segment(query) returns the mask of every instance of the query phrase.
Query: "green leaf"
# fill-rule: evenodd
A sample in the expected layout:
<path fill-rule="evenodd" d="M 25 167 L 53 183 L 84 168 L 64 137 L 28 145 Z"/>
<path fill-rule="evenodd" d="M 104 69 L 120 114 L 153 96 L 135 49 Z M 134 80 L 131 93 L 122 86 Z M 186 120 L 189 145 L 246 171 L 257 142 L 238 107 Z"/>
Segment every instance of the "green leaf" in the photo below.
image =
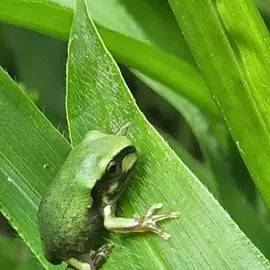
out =
<path fill-rule="evenodd" d="M 83 1 L 79 1 L 71 33 L 68 55 L 67 76 L 67 86 L 68 90 L 67 105 L 70 133 L 74 146 L 81 141 L 88 130 L 97 129 L 111 133 L 127 122 L 132 122 L 127 134 L 139 150 L 140 161 L 131 187 L 124 197 L 120 214 L 131 215 L 136 211 L 142 213 L 152 204 L 159 201 L 163 202 L 168 210 L 181 210 L 182 218 L 170 221 L 162 226 L 174 236 L 167 242 L 152 234 L 146 234 L 142 236 L 128 236 L 112 234 L 111 238 L 116 244 L 113 254 L 104 269 L 191 269 L 195 268 L 206 269 L 265 269 L 269 264 L 262 255 L 244 235 L 211 195 L 179 159 L 160 136 L 147 122 L 136 106 L 123 80 L 118 67 L 100 39 Z M 129 259 L 123 261 L 123 256 Z"/>
<path fill-rule="evenodd" d="M 68 143 L 48 121 L 44 116 L 33 104 L 14 82 L 10 78 L 7 73 L 0 69 L 0 121 L 1 125 L 0 142 L 0 209 L 27 244 L 31 250 L 42 263 L 47 266 L 48 264 L 42 254 L 39 236 L 36 223 L 36 218 L 38 207 L 41 197 L 45 191 L 47 186 L 55 176 L 69 152 L 70 148 Z"/>
<path fill-rule="evenodd" d="M 207 165 L 209 170 L 211 171 L 211 166 L 209 166 L 208 157 L 209 156 L 204 153 L 210 151 L 207 149 L 211 147 L 212 151 L 217 150 L 216 143 L 213 143 L 215 139 L 211 136 L 210 127 L 210 123 L 208 119 L 201 113 L 199 109 L 173 90 L 157 82 L 138 72 L 139 71 L 132 70 L 133 73 L 153 90 L 170 103 L 185 119 L 190 126 L 196 137 L 202 150 Z M 214 196 L 216 199 L 220 199 L 219 189 L 218 184 L 212 171 L 210 177 L 204 177 L 199 171 L 199 174 L 195 174 Z"/>
<path fill-rule="evenodd" d="M 72 2 L 74 3 L 74 1 L 69 2 L 65 0 L 52 1 L 48 0 L 4 0 L 0 2 L 0 19 L 4 22 L 13 24 L 35 30 L 54 37 L 65 39 L 68 37 L 71 23 L 72 21 Z"/>
<path fill-rule="evenodd" d="M 192 170 L 202 183 L 206 185 L 209 190 L 228 212 L 234 220 L 260 250 L 270 259 L 270 242 L 268 241 L 270 237 L 270 233 L 268 225 L 249 203 L 241 192 L 237 187 L 233 177 L 231 165 L 229 162 L 231 153 L 228 151 L 230 139 L 228 137 L 228 133 L 224 126 L 219 123 L 210 120 L 195 106 L 169 88 L 144 76 L 137 72 L 133 71 L 140 79 L 148 85 L 156 92 L 165 99 L 181 113 L 189 124 L 193 131 L 198 141 L 203 153 L 206 164 L 209 170 L 210 175 L 202 174 L 202 171 L 193 163 L 184 163 Z M 216 130 L 220 130 L 224 138 L 225 144 L 217 134 Z"/>
<path fill-rule="evenodd" d="M 188 63 L 173 55 L 145 43 L 108 29 L 101 26 L 97 26 L 106 45 L 115 58 L 120 62 L 138 70 L 175 89 L 190 100 L 195 103 L 212 117 L 217 118 L 221 118 L 216 106 L 203 79 L 196 69 Z M 0 3 L 0 20 L 29 28 L 56 37 L 61 37 L 67 39 L 72 17 L 72 11 L 67 3 L 63 3 L 59 0 L 49 1 L 40 0 L 36 1 L 14 0 L 2 0 Z M 91 1 L 90 7 L 95 6 L 95 1 Z M 147 57 L 148 61 L 143 61 Z M 60 14 L 60 9 L 63 12 Z"/>
<path fill-rule="evenodd" d="M 183 60 L 187 61 L 195 66 L 195 62 L 184 38 L 180 31 L 176 20 L 167 1 L 162 0 L 158 2 L 155 0 L 135 0 L 109 0 L 103 1 L 89 0 L 88 2 L 94 21 L 105 28 L 109 29 L 135 39 L 159 48 L 163 51 L 176 55 Z M 105 41 L 106 46 L 108 46 Z"/>
<path fill-rule="evenodd" d="M 199 1 L 195 2 L 187 0 L 169 0 L 176 17 L 204 77 L 207 82 L 225 120 L 241 155 L 260 193 L 269 209 L 270 205 L 270 146 L 269 142 L 270 132 L 269 104 L 270 74 L 270 54 L 269 50 L 270 44 L 269 33 L 260 16 L 253 2 L 248 0 L 239 0 L 236 6 L 234 1 L 230 0 L 214 3 L 210 1 Z"/>
<path fill-rule="evenodd" d="M 208 167 L 208 164 L 203 164 L 199 162 L 194 158 L 183 148 L 179 142 L 163 131 L 159 130 L 159 132 L 169 145 L 179 157 L 183 162 L 196 176 L 208 189 L 214 196 L 215 198 L 219 200 L 220 198 L 219 191 L 212 172 Z M 160 84 L 159 85 L 158 83 L 159 89 L 165 90 L 164 89 Z M 146 80 L 141 79 L 145 82 Z M 167 101 L 170 102 L 170 100 Z"/>
<path fill-rule="evenodd" d="M 36 258 L 31 254 L 29 250 L 22 241 L 22 240 L 17 237 L 9 237 L 2 234 L 0 234 L 0 265 L 1 269 L 18 270 L 33 270 L 44 269 L 38 262 Z"/>
<path fill-rule="evenodd" d="M 174 89 L 179 93 L 185 96 L 191 101 L 199 106 L 199 107 L 213 118 L 219 118 L 219 114 L 205 83 L 199 72 L 187 62 L 183 61 L 179 58 L 171 54 L 169 54 L 159 49 L 113 31 L 100 27 L 98 29 L 106 45 L 117 61 L 148 75 L 160 82 L 165 84 Z"/>
<path fill-rule="evenodd" d="M 109 57 L 95 34 L 91 22 L 82 28 L 83 36 L 88 39 L 86 32 L 90 29 L 93 35 L 81 49 L 87 49 L 90 42 L 97 41 L 96 46 L 101 50 L 84 53 L 79 51 L 74 58 L 73 67 L 81 62 L 83 70 L 73 80 L 76 84 L 76 91 L 71 104 L 69 111 L 72 117 L 71 125 L 73 143 L 78 144 L 86 130 L 96 127 L 111 132 L 112 129 L 116 129 L 128 120 L 135 121 L 129 135 L 138 145 L 141 155 L 141 162 L 132 186 L 124 201 L 125 213 L 133 214 L 134 209 L 146 210 L 150 203 L 160 199 L 172 210 L 181 209 L 183 216 L 180 220 L 167 222 L 167 229 L 174 234 L 171 242 L 165 242 L 150 234 L 139 237 L 112 236 L 114 241 L 120 244 L 108 264 L 111 269 L 128 266 L 129 268 L 142 266 L 174 269 L 182 268 L 186 269 L 190 268 L 247 269 L 245 268 L 262 269 L 267 263 L 258 251 L 235 225 L 215 201 L 152 128 L 150 128 L 131 100 L 125 85 L 113 60 Z M 18 88 L 2 69 L 0 75 L 0 121 L 2 125 L 0 135 L 0 195 L 1 209 L 9 219 L 44 265 L 48 265 L 41 254 L 38 232 L 36 228 L 36 211 L 41 197 L 47 185 L 54 177 L 69 152 L 69 145 Z M 18 22 L 22 22 L 20 12 L 25 15 L 24 20 L 28 21 L 26 14 L 33 20 L 30 26 L 34 29 L 41 26 L 34 21 L 41 19 L 39 23 L 44 27 L 43 23 L 50 19 L 50 13 L 44 13 L 47 7 L 55 7 L 51 1 L 20 1 L 27 6 L 26 13 L 22 6 L 16 10 Z M 69 24 L 55 25 L 54 19 L 47 24 L 57 30 L 50 30 L 51 33 L 63 30 Z M 0 9 L 0 14 L 12 17 L 12 10 Z M 0 1 L 0 8 L 10 3 L 14 6 L 18 1 Z M 63 22 L 58 6 L 58 22 Z M 33 8 L 35 16 L 30 16 L 29 9 Z M 65 10 L 70 17 L 70 24 L 72 12 Z M 123 255 L 131 259 L 123 261 Z M 89 107 L 93 105 L 97 106 L 90 111 Z M 83 109 L 78 112 L 76 106 Z M 118 92 L 111 93 L 115 88 Z M 93 88 L 89 92 L 89 85 Z M 104 69 L 95 69 L 100 66 Z M 76 74 L 76 68 L 72 73 Z M 78 78 L 83 80 L 78 82 Z M 103 97 L 106 102 L 102 102 Z"/>
<path fill-rule="evenodd" d="M 195 174 L 208 188 L 225 208 L 240 227 L 269 259 L 269 230 L 263 222 L 261 217 L 247 201 L 241 191 L 237 189 L 232 173 L 229 162 L 234 162 L 230 153 L 228 153 L 228 142 L 230 142 L 228 131 L 223 127 L 223 123 L 218 123 L 198 109 L 196 105 L 189 103 L 183 96 L 179 97 L 180 92 L 174 86 L 169 88 L 159 83 L 148 79 L 139 75 L 140 78 L 161 96 L 162 96 L 182 114 L 191 126 L 197 138 L 202 150 L 207 164 L 212 172 L 212 177 L 201 174 L 194 162 L 190 162 L 186 163 L 187 159 L 183 160 Z M 91 6 L 91 12 L 94 7 L 93 14 L 94 19 L 98 21 L 104 26 L 109 28 L 151 43 L 183 57 L 183 49 L 181 46 L 181 39 L 182 35 L 178 36 L 177 29 L 174 28 L 173 21 L 168 13 L 161 12 L 159 9 L 166 9 L 166 5 L 156 5 L 151 0 L 143 3 L 139 0 L 135 3 L 128 0 L 120 1 L 115 5 L 110 5 L 111 1 L 106 1 L 110 8 L 105 8 L 105 1 L 94 2 L 97 4 Z M 214 133 L 213 127 L 217 127 L 221 130 L 223 143 Z M 185 70 L 178 68 L 179 73 L 188 78 L 191 78 Z M 158 18 L 153 19 L 150 27 L 147 19 L 156 16 L 158 13 Z M 167 28 L 170 32 L 165 34 L 163 30 L 163 26 Z M 120 28 L 120 21 L 125 22 Z M 174 39 L 170 38 L 173 34 L 176 38 Z M 164 40 L 169 42 L 164 45 Z M 121 62 L 129 62 L 122 59 Z M 164 25 L 160 22 L 166 21 Z M 114 12 L 109 13 L 113 8 Z M 104 33 L 103 37 L 108 37 Z M 109 45 L 109 41 L 104 43 Z M 117 57 L 118 61 L 122 57 Z M 134 72 L 137 76 L 139 72 Z M 181 151 L 181 160 L 183 156 Z"/>
<path fill-rule="evenodd" d="M 2 52 L 2 55 L 12 55 L 12 59 L 16 62 L 15 71 L 16 77 L 19 81 L 21 87 L 25 87 L 29 97 L 33 100 L 33 97 L 37 106 L 43 111 L 53 124 L 59 126 L 59 122 L 65 122 L 65 106 L 64 102 L 65 88 L 65 80 L 63 76 L 65 72 L 66 54 L 66 42 L 57 40 L 47 36 L 25 29 L 5 24 L 4 23 L 1 27 L 1 37 L 7 45 L 12 53 Z"/>

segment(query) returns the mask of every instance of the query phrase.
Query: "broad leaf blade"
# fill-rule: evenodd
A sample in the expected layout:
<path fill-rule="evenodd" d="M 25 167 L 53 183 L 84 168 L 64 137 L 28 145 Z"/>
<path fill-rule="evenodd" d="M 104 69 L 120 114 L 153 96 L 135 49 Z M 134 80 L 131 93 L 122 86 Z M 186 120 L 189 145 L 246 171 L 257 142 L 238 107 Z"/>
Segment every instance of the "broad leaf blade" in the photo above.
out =
<path fill-rule="evenodd" d="M 0 121 L 1 125 L 0 140 L 0 209 L 25 241 L 44 266 L 48 266 L 48 262 L 45 259 L 42 254 L 39 236 L 36 221 L 37 211 L 40 200 L 46 189 L 46 187 L 55 176 L 66 157 L 70 148 L 67 142 L 32 103 L 26 96 L 1 68 L 0 70 Z"/>
<path fill-rule="evenodd" d="M 199 1 L 195 2 L 187 0 L 169 0 L 176 17 L 204 77 L 221 111 L 240 153 L 256 185 L 269 210 L 270 208 L 270 146 L 269 142 L 270 132 L 270 112 L 269 107 L 270 97 L 270 42 L 269 33 L 253 2 L 249 0 L 241 0 L 237 2 L 230 0 L 213 2 L 209 1 Z"/>
<path fill-rule="evenodd" d="M 167 1 L 159 0 L 157 5 L 157 0 L 135 0 L 107 0 L 103 1 L 89 0 L 88 3 L 93 15 L 93 20 L 105 28 L 122 34 L 151 45 L 169 53 L 173 54 L 195 66 L 195 62 L 188 46 L 183 36 L 179 31 L 179 27 Z M 109 47 L 106 43 L 105 41 L 106 46 Z"/>
<path fill-rule="evenodd" d="M 104 46 L 95 28 L 83 1 L 79 0 L 70 39 L 67 73 L 67 85 L 68 89 L 67 106 L 71 137 L 74 146 L 81 141 L 88 130 L 97 129 L 110 133 L 130 120 L 131 125 L 128 131 L 128 135 L 138 148 L 140 160 L 133 182 L 123 201 L 122 211 L 126 216 L 131 215 L 136 211 L 143 213 L 151 204 L 162 201 L 168 210 L 181 210 L 182 218 L 170 221 L 161 225 L 174 235 L 170 241 L 165 241 L 157 236 L 150 234 L 146 234 L 139 236 L 127 236 L 112 234 L 111 239 L 117 244 L 112 256 L 106 265 L 104 269 L 192 269 L 196 268 L 205 269 L 264 269 L 268 263 L 261 254 L 238 228 L 217 202 L 178 158 L 153 128 L 149 125 L 136 106 L 123 80 L 116 64 Z M 128 259 L 123 261 L 123 256 Z"/>
<path fill-rule="evenodd" d="M 69 32 L 72 19 L 72 3 L 69 3 L 69 1 L 61 0 L 56 1 L 32 0 L 5 0 L 0 2 L 0 15 L 1 21 L 8 23 L 14 24 L 44 33 L 58 38 L 67 39 Z"/>
<path fill-rule="evenodd" d="M 237 187 L 234 179 L 233 178 L 231 164 L 228 163 L 230 151 L 223 149 L 221 152 L 222 144 L 220 138 L 216 136 L 213 127 L 218 128 L 220 127 L 220 123 L 210 122 L 198 108 L 176 93 L 171 89 L 148 78 L 137 72 L 133 71 L 136 75 L 148 85 L 156 92 L 165 99 L 181 113 L 191 127 L 201 147 L 206 164 L 207 164 L 212 177 L 206 177 L 197 170 L 195 171 L 190 163 L 190 168 L 200 180 L 219 201 L 225 209 L 226 209 L 233 219 L 259 249 L 260 249 L 268 259 L 270 255 L 269 251 L 270 245 L 269 241 L 270 233 L 267 222 L 263 222 L 262 217 L 248 202 L 242 193 Z M 226 144 L 230 143 L 225 127 L 222 126 L 222 131 Z M 224 145 L 223 148 L 228 148 L 228 145 Z"/>
<path fill-rule="evenodd" d="M 173 88 L 174 88 L 205 111 L 215 118 L 220 118 L 220 115 L 215 104 L 203 79 L 196 69 L 188 63 L 177 57 L 155 47 L 147 44 L 143 42 L 108 29 L 98 25 L 98 28 L 108 49 L 118 61 L 130 67 L 135 68 L 149 76 L 150 76 Z M 11 23 L 31 29 L 56 37 L 67 39 L 71 23 L 73 12 L 72 7 L 72 3 L 58 0 L 48 1 L 39 0 L 35 1 L 13 0 L 2 0 L 0 3 L 0 20 Z M 98 6 L 94 1 L 90 1 L 90 8 Z M 13 7 L 19 5 L 19 9 Z M 143 61 L 147 57 L 149 61 Z"/>

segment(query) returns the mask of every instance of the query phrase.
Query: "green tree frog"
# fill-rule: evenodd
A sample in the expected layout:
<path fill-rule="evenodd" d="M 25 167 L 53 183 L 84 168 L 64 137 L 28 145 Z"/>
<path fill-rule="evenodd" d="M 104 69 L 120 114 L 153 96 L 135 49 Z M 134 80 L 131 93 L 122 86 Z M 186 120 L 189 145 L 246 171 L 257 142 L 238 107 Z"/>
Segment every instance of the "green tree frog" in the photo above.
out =
<path fill-rule="evenodd" d="M 159 203 L 153 205 L 144 216 L 133 218 L 121 218 L 115 216 L 116 205 L 130 181 L 130 177 L 138 160 L 138 155 L 135 147 L 127 137 L 120 134 L 114 135 L 105 134 L 99 131 L 90 131 L 80 144 L 73 148 L 57 176 L 50 185 L 40 204 L 38 212 L 38 224 L 43 249 L 46 259 L 53 264 L 59 264 L 65 260 L 71 269 L 84 270 L 90 270 L 99 269 L 108 257 L 113 244 L 106 244 L 95 251 L 97 243 L 101 238 L 100 231 L 105 228 L 110 231 L 123 233 L 151 231 L 158 234 L 167 240 L 171 235 L 163 231 L 156 225 L 156 221 L 178 217 L 180 212 L 175 212 L 159 214 L 153 214 L 163 206 Z"/>

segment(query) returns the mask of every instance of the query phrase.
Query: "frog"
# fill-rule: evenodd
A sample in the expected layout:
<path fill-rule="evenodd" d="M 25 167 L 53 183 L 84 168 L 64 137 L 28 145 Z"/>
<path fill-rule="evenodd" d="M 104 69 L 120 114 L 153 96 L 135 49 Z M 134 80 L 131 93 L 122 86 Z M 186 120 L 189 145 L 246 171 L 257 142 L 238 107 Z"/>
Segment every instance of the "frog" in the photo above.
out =
<path fill-rule="evenodd" d="M 39 206 L 37 218 L 42 248 L 45 257 L 51 264 L 56 265 L 66 261 L 68 269 L 85 270 L 93 270 L 100 269 L 107 260 L 114 245 L 110 243 L 97 247 L 104 229 L 110 232 L 126 233 L 135 232 L 152 232 L 160 235 L 163 239 L 167 240 L 172 236 L 157 225 L 158 221 L 179 217 L 181 212 L 155 213 L 163 207 L 162 203 L 154 203 L 144 215 L 130 218 L 116 216 L 117 204 L 131 181 L 136 166 L 138 162 L 138 152 L 135 146 L 124 133 L 126 129 L 122 128 L 115 134 L 109 134 L 96 130 L 89 131 L 81 142 L 72 149 L 57 175 L 48 187 Z"/>

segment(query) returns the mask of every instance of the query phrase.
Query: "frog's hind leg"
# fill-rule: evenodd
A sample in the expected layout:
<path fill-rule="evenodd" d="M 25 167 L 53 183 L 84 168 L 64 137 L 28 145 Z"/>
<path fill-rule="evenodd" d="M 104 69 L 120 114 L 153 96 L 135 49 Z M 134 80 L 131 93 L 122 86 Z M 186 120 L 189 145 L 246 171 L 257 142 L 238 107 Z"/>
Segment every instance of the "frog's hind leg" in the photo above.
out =
<path fill-rule="evenodd" d="M 66 269 L 86 270 L 96 270 L 95 266 L 94 266 L 93 262 L 87 262 L 87 263 L 75 258 L 71 258 L 65 261 L 68 263 L 68 268 Z"/>
<path fill-rule="evenodd" d="M 96 270 L 101 268 L 102 266 L 106 261 L 110 254 L 110 251 L 114 245 L 113 243 L 109 243 L 102 246 L 96 251 L 92 251 L 87 256 L 87 254 L 80 256 L 82 257 L 81 259 L 73 258 L 66 260 L 68 264 L 68 268 L 66 269 L 85 270 Z"/>
<path fill-rule="evenodd" d="M 96 268 L 96 269 L 100 269 L 104 263 L 105 263 L 108 258 L 110 254 L 110 252 L 114 245 L 113 243 L 109 243 L 100 247 L 97 251 L 93 251 L 90 253 L 91 257 L 91 259 L 93 263 Z"/>

